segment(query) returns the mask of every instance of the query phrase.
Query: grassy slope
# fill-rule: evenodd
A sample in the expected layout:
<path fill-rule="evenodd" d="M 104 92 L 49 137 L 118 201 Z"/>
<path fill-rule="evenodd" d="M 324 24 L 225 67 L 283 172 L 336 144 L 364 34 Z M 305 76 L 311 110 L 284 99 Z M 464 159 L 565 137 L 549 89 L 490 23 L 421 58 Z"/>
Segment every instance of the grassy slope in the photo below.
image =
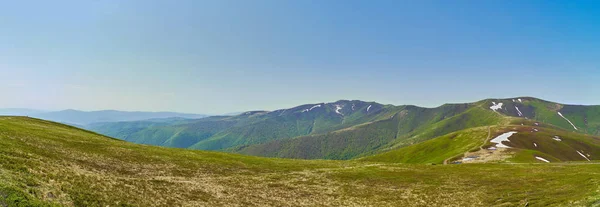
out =
<path fill-rule="evenodd" d="M 528 120 L 515 119 L 506 124 L 514 124 L 518 123 L 518 125 L 500 125 L 492 127 L 491 134 L 493 138 L 503 133 L 510 131 L 514 131 L 518 132 L 509 138 L 510 142 L 505 144 L 512 147 L 510 152 L 514 153 L 513 157 L 507 160 L 508 162 L 527 163 L 534 163 L 541 162 L 533 157 L 538 156 L 542 157 L 552 162 L 569 161 L 587 161 L 577 151 L 585 154 L 591 160 L 596 160 L 600 159 L 600 138 L 588 135 L 566 131 L 554 126 L 543 124 L 539 126 L 535 126 L 533 121 Z M 459 131 L 442 136 L 420 143 L 360 159 L 366 161 L 370 161 L 400 163 L 441 163 L 445 160 L 472 150 L 477 150 L 480 145 L 491 146 L 490 142 L 484 143 L 488 132 L 487 127 L 479 127 Z M 559 136 L 562 140 L 561 142 L 551 139 L 555 136 Z M 526 124 L 523 126 L 519 125 L 522 123 Z"/>
<path fill-rule="evenodd" d="M 310 104 L 272 112 L 253 112 L 231 117 L 211 117 L 199 122 L 164 126 L 157 124 L 146 127 L 142 124 L 123 127 L 123 125 L 94 129 L 99 132 L 121 138 L 131 142 L 171 147 L 238 152 L 246 154 L 277 157 L 306 158 L 348 159 L 377 153 L 410 145 L 466 128 L 496 124 L 505 115 L 518 117 L 516 106 L 528 118 L 553 125 L 566 130 L 574 131 L 573 127 L 556 113 L 560 111 L 580 129 L 578 132 L 596 135 L 600 134 L 600 106 L 581 106 L 563 105 L 527 97 L 522 97 L 523 102 L 506 99 L 485 100 L 470 104 L 448 104 L 432 109 L 413 106 L 400 106 L 382 105 L 370 102 L 352 101 L 340 101 L 323 105 L 305 113 L 300 112 L 318 104 Z M 493 102 L 505 104 L 496 114 L 489 109 Z M 379 122 L 390 118 L 395 115 L 397 126 Z M 335 112 L 335 105 L 341 105 L 343 116 Z M 348 128 L 353 130 L 333 133 L 334 131 Z M 365 126 L 368 122 L 379 126 Z M 365 110 L 372 104 L 370 111 Z"/>
<path fill-rule="evenodd" d="M 476 149 L 483 144 L 487 137 L 488 133 L 488 127 L 479 127 L 459 131 L 452 133 L 423 142 L 398 149 L 363 158 L 360 160 L 367 161 L 390 162 L 395 163 L 434 163 L 441 164 L 444 160 L 474 149 Z"/>
<path fill-rule="evenodd" d="M 121 125 L 106 125 L 89 128 L 103 134 L 119 135 L 118 138 L 137 143 L 183 148 L 210 150 L 217 150 L 244 145 L 264 143 L 274 140 L 286 139 L 306 135 L 324 133 L 360 124 L 377 120 L 393 115 L 399 108 L 392 106 L 386 106 L 372 102 L 352 101 L 337 101 L 339 102 L 326 104 L 322 103 L 304 105 L 289 109 L 270 112 L 259 111 L 244 113 L 237 116 L 210 117 L 198 120 L 192 123 L 178 124 L 171 124 L 164 126 L 151 126 L 141 130 L 136 126 L 141 124 L 132 123 L 125 127 Z M 343 106 L 340 112 L 345 116 L 335 113 L 335 105 Z M 322 105 L 308 112 L 301 111 L 311 108 L 316 105 Z M 371 106 L 369 111 L 365 110 Z"/>
<path fill-rule="evenodd" d="M 585 161 L 587 160 L 577 153 L 577 151 L 589 156 L 588 159 L 592 160 L 596 160 L 600 159 L 600 138 L 583 134 L 566 131 L 558 129 L 526 126 L 508 126 L 505 130 L 517 131 L 518 133 L 509 138 L 510 141 L 509 146 L 523 150 L 518 151 L 514 158 L 510 161 L 517 162 L 539 162 L 529 155 L 539 156 L 551 161 Z M 559 136 L 562 141 L 556 141 L 552 139 L 555 136 Z M 533 127 L 540 131 L 536 132 L 532 131 Z M 532 143 L 537 143 L 537 148 L 536 146 Z"/>
<path fill-rule="evenodd" d="M 503 109 L 499 110 L 499 112 L 512 116 L 518 116 L 515 107 L 518 107 L 525 117 L 536 120 L 540 122 L 550 124 L 569 131 L 576 131 L 566 120 L 559 116 L 557 112 L 560 112 L 578 128 L 577 132 L 593 135 L 600 135 L 600 106 L 592 106 L 570 105 L 555 103 L 539 99 L 528 97 L 522 97 L 522 102 L 516 101 L 514 102 L 510 99 L 503 99 L 487 100 L 481 101 L 487 106 L 491 106 L 493 101 L 504 104 Z"/>
<path fill-rule="evenodd" d="M 71 205 L 80 206 L 299 206 L 320 206 L 324 205 L 351 206 L 488 206 L 496 205 L 521 206 L 528 202 L 530 206 L 558 205 L 563 206 L 587 206 L 600 202 L 600 178 L 597 173 L 600 169 L 598 164 L 579 165 L 575 164 L 526 164 L 518 165 L 486 164 L 433 166 L 345 161 L 316 161 L 261 158 L 214 152 L 194 151 L 147 146 L 128 143 L 59 124 L 28 118 L 0 117 L 0 205 L 15 206 Z"/>
<path fill-rule="evenodd" d="M 274 157 L 312 159 L 350 159 L 373 154 L 386 150 L 412 145 L 439 136 L 460 130 L 469 128 L 497 124 L 504 120 L 500 115 L 489 110 L 485 110 L 478 106 L 462 104 L 455 104 L 430 109 L 415 107 L 407 107 L 397 113 L 394 117 L 338 131 L 325 134 L 300 137 L 292 139 L 272 141 L 264 144 L 248 146 L 232 149 L 233 151 L 244 154 Z"/>

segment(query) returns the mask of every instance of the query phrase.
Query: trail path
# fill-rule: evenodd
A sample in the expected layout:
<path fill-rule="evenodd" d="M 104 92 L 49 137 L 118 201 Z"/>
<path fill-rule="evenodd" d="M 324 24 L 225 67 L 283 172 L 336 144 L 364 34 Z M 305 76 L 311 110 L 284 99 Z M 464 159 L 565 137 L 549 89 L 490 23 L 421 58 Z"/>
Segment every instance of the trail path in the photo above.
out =
<path fill-rule="evenodd" d="M 491 126 L 488 126 L 488 134 L 486 140 L 478 147 L 482 150 L 483 150 L 483 146 L 485 146 L 487 144 L 491 137 Z M 455 156 L 453 156 L 448 158 L 443 161 L 443 164 L 446 165 L 447 165 L 449 160 L 457 156 L 459 155 L 457 155 Z M 464 153 L 462 154 L 464 154 L 468 153 L 466 152 Z"/>

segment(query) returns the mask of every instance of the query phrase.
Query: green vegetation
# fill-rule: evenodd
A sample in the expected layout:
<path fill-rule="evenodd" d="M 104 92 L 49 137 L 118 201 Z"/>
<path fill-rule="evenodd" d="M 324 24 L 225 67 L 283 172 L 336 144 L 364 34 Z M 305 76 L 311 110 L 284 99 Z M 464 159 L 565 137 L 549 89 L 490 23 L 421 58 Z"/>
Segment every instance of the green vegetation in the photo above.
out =
<path fill-rule="evenodd" d="M 0 206 L 7 206 L 242 206 L 510 206 L 586 206 L 597 205 L 600 200 L 600 178 L 597 174 L 600 170 L 600 164 L 508 164 L 426 165 L 403 164 L 357 161 L 293 160 L 255 157 L 223 153 L 148 146 L 128 143 L 57 123 L 22 117 L 0 117 Z M 482 130 L 472 130 L 476 135 Z M 458 136 L 453 140 L 465 139 Z"/>
<path fill-rule="evenodd" d="M 88 127 L 94 131 L 135 143 L 172 147 L 221 151 L 260 156 L 286 158 L 347 160 L 384 153 L 411 146 L 407 151 L 420 149 L 413 145 L 456 132 L 477 127 L 492 126 L 504 126 L 512 124 L 526 124 L 532 126 L 538 121 L 541 126 L 564 131 L 576 131 L 567 120 L 558 115 L 559 111 L 578 128 L 577 133 L 597 135 L 600 128 L 600 107 L 564 105 L 528 97 L 521 98 L 487 100 L 465 104 L 447 104 L 434 108 L 425 108 L 414 106 L 396 106 L 358 101 L 340 101 L 333 103 L 310 104 L 271 112 L 261 111 L 248 112 L 237 116 L 228 116 L 212 117 L 196 120 L 164 122 L 159 123 L 146 121 L 142 122 L 109 123 Z M 439 152 L 431 158 L 420 158 L 439 163 L 439 156 L 455 153 L 471 146 L 470 140 L 479 142 L 480 137 L 472 137 L 465 133 L 462 140 L 468 146 L 442 146 L 442 142 L 438 143 L 438 148 L 452 150 L 448 152 Z M 495 103 L 503 103 L 502 107 L 494 111 L 489 108 Z M 420 162 L 420 160 L 406 160 L 409 158 L 397 158 L 409 162 Z M 556 158 L 560 160 L 575 160 L 571 157 L 567 159 Z"/>
<path fill-rule="evenodd" d="M 478 128 L 472 128 L 449 134 L 423 142 L 376 155 L 363 158 L 360 160 L 367 161 L 387 162 L 398 163 L 429 163 L 442 164 L 444 160 L 456 156 L 473 149 L 478 149 L 479 146 L 483 145 L 488 135 L 488 127 L 480 127 Z"/>
<path fill-rule="evenodd" d="M 513 103 L 511 99 L 497 100 L 493 100 L 504 104 L 503 110 L 499 110 L 500 113 L 511 116 L 518 117 L 518 114 L 515 106 L 518 107 L 524 116 L 537 121 L 559 127 L 564 130 L 571 131 L 593 135 L 600 135 L 600 106 L 566 105 L 528 97 L 524 97 L 521 102 L 517 101 Z M 560 112 L 579 129 L 577 130 L 566 120 L 559 116 L 557 112 Z M 491 100 L 485 102 L 486 104 L 491 105 Z"/>
<path fill-rule="evenodd" d="M 474 127 L 499 124 L 504 120 L 501 115 L 489 110 L 484 110 L 479 105 L 459 104 L 453 104 L 430 109 L 411 106 L 403 108 L 393 116 L 385 119 L 356 126 L 324 134 L 306 136 L 241 147 L 231 149 L 231 151 L 244 154 L 272 157 L 311 159 L 351 159 L 365 156 L 418 143 L 443 135 L 457 131 Z"/>
<path fill-rule="evenodd" d="M 358 101 L 339 101 L 334 103 L 326 103 L 304 105 L 293 108 L 271 112 L 257 111 L 244 113 L 237 116 L 230 116 L 212 117 L 186 122 L 150 123 L 143 121 L 127 123 L 108 123 L 92 125 L 87 128 L 93 131 L 112 136 L 128 141 L 137 143 L 171 147 L 210 150 L 222 150 L 226 151 L 230 148 L 265 143 L 276 140 L 282 140 L 302 136 L 321 134 L 388 118 L 403 108 L 402 107 L 386 106 L 380 104 Z M 339 110 L 340 114 L 336 112 L 336 105 L 343 108 Z"/>

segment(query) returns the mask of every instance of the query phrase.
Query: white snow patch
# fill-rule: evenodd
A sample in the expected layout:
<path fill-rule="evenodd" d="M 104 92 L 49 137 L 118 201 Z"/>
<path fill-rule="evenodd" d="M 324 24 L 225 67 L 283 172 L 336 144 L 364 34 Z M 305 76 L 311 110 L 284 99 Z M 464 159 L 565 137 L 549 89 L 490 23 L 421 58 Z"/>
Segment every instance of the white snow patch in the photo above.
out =
<path fill-rule="evenodd" d="M 302 112 L 307 112 L 313 110 L 314 108 L 321 107 L 320 103 L 319 105 L 316 105 L 308 109 L 303 110 Z"/>
<path fill-rule="evenodd" d="M 523 101 L 519 98 L 518 101 L 521 102 Z"/>
<path fill-rule="evenodd" d="M 533 131 L 538 132 L 539 130 L 535 128 L 534 127 Z"/>
<path fill-rule="evenodd" d="M 534 147 L 538 147 L 537 143 L 533 143 L 534 145 Z"/>
<path fill-rule="evenodd" d="M 287 110 L 288 109 L 284 109 L 279 115 L 280 116 L 282 116 Z"/>
<path fill-rule="evenodd" d="M 557 112 L 559 116 L 560 116 L 566 120 L 573 126 L 575 130 L 578 130 L 576 126 L 569 120 L 565 117 L 559 112 Z"/>
<path fill-rule="evenodd" d="M 515 107 L 517 111 L 519 116 L 523 116 L 522 112 L 521 112 L 517 106 L 515 106 Z"/>
<path fill-rule="evenodd" d="M 535 158 L 541 161 L 548 163 L 549 163 L 551 162 L 541 157 L 535 156 Z"/>
<path fill-rule="evenodd" d="M 516 102 L 515 99 L 512 99 L 512 102 Z"/>
<path fill-rule="evenodd" d="M 373 105 L 369 105 L 366 110 L 368 112 L 372 106 Z"/>
<path fill-rule="evenodd" d="M 352 109 L 354 112 L 355 108 L 355 104 L 352 105 Z"/>
<path fill-rule="evenodd" d="M 577 151 L 578 154 L 583 157 L 588 161 L 589 161 L 591 160 L 579 151 Z"/>
<path fill-rule="evenodd" d="M 503 109 L 502 108 L 503 103 L 500 103 L 496 104 L 495 102 L 491 102 L 494 104 L 489 108 L 495 111 L 499 109 Z"/>
<path fill-rule="evenodd" d="M 489 142 L 496 143 L 496 147 L 501 148 L 512 148 L 501 143 L 504 141 L 505 141 L 509 142 L 508 138 L 514 134 L 518 133 L 514 131 L 510 131 L 512 132 L 507 132 L 498 136 Z"/>
<path fill-rule="evenodd" d="M 552 139 L 556 140 L 554 141 L 559 141 L 559 142 L 563 140 L 558 136 L 554 136 Z"/>
<path fill-rule="evenodd" d="M 343 107 L 339 105 L 335 105 L 336 108 L 335 111 L 337 114 L 343 115 L 340 111 L 342 108 Z"/>

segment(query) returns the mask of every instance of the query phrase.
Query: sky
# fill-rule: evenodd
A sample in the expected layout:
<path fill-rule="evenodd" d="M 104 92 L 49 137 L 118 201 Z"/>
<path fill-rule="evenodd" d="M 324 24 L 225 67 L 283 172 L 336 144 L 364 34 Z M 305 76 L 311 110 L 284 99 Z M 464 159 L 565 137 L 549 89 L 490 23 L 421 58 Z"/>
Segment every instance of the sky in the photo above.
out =
<path fill-rule="evenodd" d="M 49 110 L 71 109 L 88 110 L 110 109 L 144 111 L 170 111 L 215 114 L 253 110 L 272 110 L 310 103 L 330 102 L 342 99 L 371 101 L 397 105 L 408 104 L 433 107 L 446 103 L 474 102 L 482 99 L 532 96 L 562 103 L 600 105 L 600 5 L 598 1 L 431 1 L 377 0 L 373 1 L 335 0 L 217 0 L 213 1 L 193 0 L 164 1 L 142 0 L 41 0 L 3 1 L 0 13 L 0 108 L 31 108 Z"/>

